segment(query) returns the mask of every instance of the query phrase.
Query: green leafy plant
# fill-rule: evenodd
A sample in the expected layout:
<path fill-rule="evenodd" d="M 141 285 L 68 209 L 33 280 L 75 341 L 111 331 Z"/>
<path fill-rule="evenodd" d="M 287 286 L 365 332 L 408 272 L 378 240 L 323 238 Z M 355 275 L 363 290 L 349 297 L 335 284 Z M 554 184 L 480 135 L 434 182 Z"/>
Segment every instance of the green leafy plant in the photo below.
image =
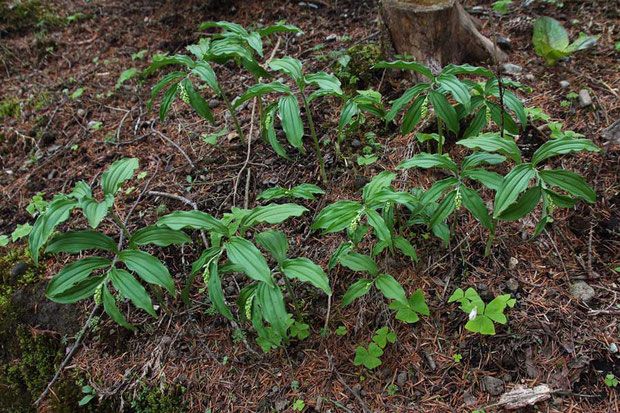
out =
<path fill-rule="evenodd" d="M 372 90 L 358 90 L 354 97 L 344 96 L 345 102 L 341 110 L 338 128 L 338 136 L 335 147 L 338 154 L 340 157 L 340 145 L 345 138 L 355 133 L 361 125 L 366 122 L 366 115 L 372 115 L 380 119 L 385 118 L 386 111 L 382 103 L 382 96 L 379 92 Z"/>
<path fill-rule="evenodd" d="M 576 51 L 585 49 L 595 45 L 599 36 L 588 36 L 582 33 L 576 41 L 570 43 L 568 34 L 560 22 L 552 18 L 543 16 L 537 19 L 534 25 L 533 40 L 536 54 L 544 58 L 548 65 L 553 65 L 560 59 L 570 55 Z"/>
<path fill-rule="evenodd" d="M 93 398 L 97 396 L 97 391 L 91 386 L 83 386 L 81 390 L 84 395 L 84 396 L 78 403 L 79 406 L 83 406 L 89 403 Z"/>
<path fill-rule="evenodd" d="M 453 359 L 455 363 L 460 363 L 460 362 L 462 359 L 462 355 L 458 353 L 454 353 L 456 354 L 453 354 Z"/>
<path fill-rule="evenodd" d="M 381 364 L 380 358 L 383 354 L 383 350 L 386 346 L 388 342 L 393 344 L 396 340 L 396 334 L 393 332 L 389 332 L 388 327 L 380 328 L 373 337 L 373 342 L 370 343 L 367 348 L 359 345 L 356 349 L 354 364 L 357 365 L 363 365 L 369 369 L 373 369 L 377 367 Z"/>
<path fill-rule="evenodd" d="M 137 75 L 138 71 L 134 66 L 134 68 L 130 68 L 122 72 L 115 86 L 115 89 L 120 89 L 121 85 L 126 81 L 131 79 Z"/>
<path fill-rule="evenodd" d="M 187 243 L 191 241 L 183 232 L 152 226 L 147 226 L 131 234 L 125 224 L 112 209 L 116 195 L 124 182 L 132 178 L 139 161 L 133 157 L 115 161 L 101 177 L 102 201 L 97 201 L 93 195 L 93 188 L 83 181 L 77 183 L 70 195 L 56 194 L 44 212 L 40 213 L 29 234 L 29 249 L 34 262 L 38 263 L 40 256 L 40 248 L 46 245 L 45 253 L 65 253 L 74 254 L 90 250 L 99 250 L 104 254 L 85 257 L 66 265 L 49 283 L 45 294 L 50 300 L 60 303 L 73 303 L 93 296 L 98 304 L 102 302 L 105 310 L 114 321 L 134 331 L 135 327 L 129 324 L 117 306 L 115 297 L 109 287 L 114 287 L 122 297 L 128 299 L 137 307 L 156 317 L 155 311 L 147 291 L 132 273 L 155 288 L 156 295 L 160 295 L 161 287 L 174 295 L 175 291 L 174 282 L 167 268 L 156 257 L 138 248 L 151 244 L 162 246 Z M 68 219 L 72 211 L 79 208 L 92 229 L 72 231 L 54 235 L 56 227 Z M 106 217 L 122 229 L 118 241 L 96 230 Z M 119 268 L 120 263 L 128 269 Z"/>
<path fill-rule="evenodd" d="M 303 141 L 304 129 L 301 118 L 299 101 L 292 90 L 286 85 L 280 82 L 275 81 L 270 83 L 259 83 L 251 87 L 235 102 L 234 107 L 237 107 L 247 100 L 267 94 L 276 93 L 282 95 L 277 103 L 273 103 L 266 107 L 262 128 L 274 150 L 281 156 L 287 157 L 286 153 L 276 138 L 274 127 L 275 113 L 279 115 L 282 127 L 290 144 L 304 153 Z M 319 142 L 309 104 L 313 100 L 320 97 L 329 95 L 339 97 L 343 96 L 340 81 L 335 76 L 322 72 L 310 74 L 304 74 L 301 61 L 288 56 L 282 58 L 271 60 L 268 66 L 273 70 L 281 72 L 291 77 L 298 88 L 301 101 L 303 105 L 320 168 L 321 176 L 324 183 L 328 183 Z M 308 95 L 306 90 L 311 85 L 318 89 Z"/>
<path fill-rule="evenodd" d="M 493 3 L 493 10 L 501 14 L 507 14 L 508 12 L 508 6 L 513 3 L 512 0 L 500 0 Z"/>
<path fill-rule="evenodd" d="M 345 326 L 341 325 L 336 329 L 335 333 L 340 336 L 344 336 L 347 335 L 347 330 Z"/>
<path fill-rule="evenodd" d="M 473 288 L 468 288 L 465 292 L 459 288 L 450 296 L 448 303 L 455 302 L 461 303 L 460 309 L 468 315 L 469 320 L 465 326 L 467 330 L 485 335 L 495 335 L 495 329 L 494 323 L 506 324 L 507 319 L 504 313 L 506 307 L 513 307 L 517 301 L 511 298 L 509 294 L 502 295 L 495 298 L 486 305 Z"/>
<path fill-rule="evenodd" d="M 551 132 L 550 136 L 552 140 L 553 139 L 568 139 L 581 138 L 585 137 L 585 135 L 568 130 L 564 131 L 563 128 L 563 124 L 560 122 L 548 122 L 547 126 Z"/>
<path fill-rule="evenodd" d="M 437 133 L 417 135 L 420 140 L 437 140 L 438 151 L 441 155 L 445 139 L 444 127 L 455 134 L 459 133 L 461 120 L 470 114 L 474 114 L 472 121 L 463 134 L 464 138 L 481 132 L 490 119 L 511 133 L 518 133 L 519 129 L 509 112 L 499 102 L 501 96 L 504 105 L 514 113 L 524 128 L 527 120 L 523 106 L 518 98 L 509 90 L 500 90 L 498 80 L 490 70 L 469 65 L 447 65 L 436 77 L 429 68 L 419 63 L 399 60 L 392 62 L 384 62 L 377 64 L 374 68 L 389 68 L 413 71 L 428 79 L 431 83 L 419 83 L 408 89 L 394 103 L 384 119 L 389 122 L 408 104 L 407 112 L 402 121 L 401 134 L 407 134 L 413 131 L 420 122 L 427 117 L 430 102 L 437 118 Z M 482 85 L 466 79 L 458 79 L 459 75 L 472 75 L 488 77 L 488 81 Z M 502 84 L 519 87 L 518 83 L 503 79 Z M 456 103 L 455 107 L 447 100 L 450 95 Z"/>
<path fill-rule="evenodd" d="M 187 47 L 193 58 L 187 55 L 177 55 L 171 56 L 163 55 L 155 56 L 150 67 L 143 72 L 141 76 L 146 76 L 159 68 L 169 65 L 180 65 L 185 67 L 187 71 L 177 71 L 167 74 L 153 87 L 149 104 L 149 110 L 155 97 L 166 88 L 160 107 L 160 121 L 164 120 L 178 93 L 184 102 L 194 108 L 198 114 L 214 124 L 214 119 L 208 104 L 202 96 L 195 89 L 190 78 L 196 78 L 206 83 L 216 96 L 224 101 L 235 126 L 238 135 L 242 143 L 246 144 L 246 139 L 229 97 L 219 84 L 216 74 L 212 66 L 215 63 L 222 64 L 231 60 L 236 62 L 250 72 L 257 82 L 261 78 L 270 76 L 257 61 L 257 56 L 263 57 L 263 37 L 280 32 L 300 32 L 299 28 L 281 23 L 261 29 L 256 32 L 249 32 L 237 23 L 222 22 L 205 22 L 200 25 L 199 30 L 210 28 L 222 28 L 222 33 L 214 35 L 210 38 L 202 38 L 198 43 Z M 259 109 L 262 120 L 263 116 L 262 104 L 259 100 Z"/>
<path fill-rule="evenodd" d="M 265 352 L 280 345 L 283 340 L 287 343 L 290 337 L 305 338 L 308 334 L 308 325 L 301 322 L 302 316 L 289 279 L 294 279 L 311 284 L 328 295 L 332 295 L 328 278 L 320 267 L 306 258 L 287 258 L 288 242 L 285 235 L 280 231 L 269 229 L 259 233 L 254 233 L 254 241 L 274 258 L 276 266 L 272 269 L 263 255 L 247 234 L 262 223 L 278 224 L 290 218 L 302 215 L 307 209 L 300 205 L 290 204 L 270 204 L 252 209 L 244 209 L 234 208 L 219 219 L 200 211 L 177 211 L 163 217 L 157 222 L 157 226 L 176 230 L 187 229 L 204 230 L 210 234 L 211 244 L 193 264 L 191 274 L 186 286 L 182 293 L 182 298 L 189 303 L 189 291 L 196 276 L 202 272 L 204 282 L 211 302 L 216 310 L 226 318 L 233 320 L 234 316 L 226 302 L 221 285 L 221 276 L 237 272 L 244 272 L 252 281 L 241 290 L 237 301 L 241 320 L 250 320 L 258 335 L 257 341 Z M 294 306 L 300 321 L 296 321 L 289 317 L 282 292 L 276 282 L 275 275 L 280 275 L 294 301 Z"/>
<path fill-rule="evenodd" d="M 292 408 L 293 411 L 299 411 L 299 412 L 303 411 L 306 405 L 303 399 L 297 399 L 293 405 Z"/>
<path fill-rule="evenodd" d="M 257 198 L 258 199 L 269 201 L 282 198 L 287 198 L 291 200 L 295 199 L 316 200 L 315 196 L 316 194 L 321 195 L 325 193 L 322 189 L 315 185 L 311 184 L 301 184 L 290 189 L 286 189 L 281 187 L 276 187 L 270 188 L 262 192 Z"/>
<path fill-rule="evenodd" d="M 604 382 L 608 387 L 613 388 L 617 387 L 619 383 L 618 379 L 616 378 L 614 374 L 610 373 L 606 375 L 604 379 Z"/>

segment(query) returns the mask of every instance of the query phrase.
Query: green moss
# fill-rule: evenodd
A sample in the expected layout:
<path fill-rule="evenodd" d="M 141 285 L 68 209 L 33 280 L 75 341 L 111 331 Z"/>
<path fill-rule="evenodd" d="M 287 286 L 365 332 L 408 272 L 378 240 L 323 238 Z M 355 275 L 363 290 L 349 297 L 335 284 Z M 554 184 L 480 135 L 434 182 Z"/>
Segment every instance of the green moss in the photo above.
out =
<path fill-rule="evenodd" d="M 156 386 L 148 386 L 143 383 L 140 389 L 130 404 L 136 413 L 165 413 L 173 411 L 176 412 L 185 412 L 188 410 L 183 406 L 182 397 L 185 390 L 182 386 L 160 388 Z"/>
<path fill-rule="evenodd" d="M 9 98 L 0 102 L 0 119 L 9 118 L 19 118 L 21 113 L 20 102 L 17 98 Z"/>
<path fill-rule="evenodd" d="M 6 33 L 19 33 L 34 28 L 38 28 L 45 29 L 60 25 L 63 21 L 48 4 L 40 0 L 15 0 L 11 1 L 0 1 L 0 29 Z"/>
<path fill-rule="evenodd" d="M 337 63 L 337 68 L 335 72 L 336 76 L 340 79 L 344 87 L 351 90 L 368 88 L 373 78 L 372 67 L 376 64 L 381 61 L 383 56 L 382 49 L 379 43 L 370 42 L 352 46 L 343 53 L 351 58 L 345 67 Z"/>
<path fill-rule="evenodd" d="M 31 104 L 34 110 L 34 111 L 38 111 L 46 106 L 53 100 L 53 96 L 51 92 L 44 90 L 38 95 L 30 101 Z"/>

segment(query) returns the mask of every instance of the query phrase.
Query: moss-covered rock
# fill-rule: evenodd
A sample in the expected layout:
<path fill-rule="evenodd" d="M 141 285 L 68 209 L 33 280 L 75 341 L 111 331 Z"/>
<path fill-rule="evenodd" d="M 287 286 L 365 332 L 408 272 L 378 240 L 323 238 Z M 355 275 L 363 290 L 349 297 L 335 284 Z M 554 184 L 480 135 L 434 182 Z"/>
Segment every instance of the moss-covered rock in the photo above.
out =
<path fill-rule="evenodd" d="M 373 76 L 372 67 L 381 61 L 383 54 L 381 45 L 378 43 L 371 42 L 369 43 L 362 43 L 351 47 L 344 52 L 342 56 L 348 56 L 347 63 L 344 67 L 341 63 L 336 64 L 337 68 L 335 74 L 341 81 L 346 90 L 367 89 L 371 83 Z"/>

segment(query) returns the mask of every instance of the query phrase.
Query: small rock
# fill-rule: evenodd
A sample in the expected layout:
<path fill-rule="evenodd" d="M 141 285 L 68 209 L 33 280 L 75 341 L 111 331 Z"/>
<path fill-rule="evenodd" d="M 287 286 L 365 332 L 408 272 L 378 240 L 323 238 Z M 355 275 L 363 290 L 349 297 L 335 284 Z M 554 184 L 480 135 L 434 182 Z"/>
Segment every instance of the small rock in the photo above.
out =
<path fill-rule="evenodd" d="M 537 78 L 532 74 L 529 73 L 525 75 L 525 79 L 529 81 L 533 81 Z"/>
<path fill-rule="evenodd" d="M 506 63 L 501 66 L 501 71 L 504 73 L 508 74 L 512 74 L 512 75 L 521 73 L 524 70 L 521 66 L 509 63 Z"/>
<path fill-rule="evenodd" d="M 591 302 L 595 295 L 595 290 L 585 282 L 581 281 L 576 283 L 571 286 L 571 294 L 578 300 L 587 303 Z"/>
<path fill-rule="evenodd" d="M 229 286 L 225 288 L 225 293 L 228 295 L 233 295 L 235 292 L 235 287 L 233 286 Z"/>
<path fill-rule="evenodd" d="M 361 141 L 357 139 L 353 139 L 351 142 L 351 147 L 354 148 L 358 148 L 362 146 L 362 145 Z"/>
<path fill-rule="evenodd" d="M 620 119 L 616 120 L 616 121 L 603 131 L 603 138 L 608 141 L 613 145 L 620 145 Z"/>
<path fill-rule="evenodd" d="M 356 176 L 354 179 L 354 185 L 356 189 L 360 189 L 366 185 L 369 181 L 369 180 L 367 177 L 363 176 Z"/>
<path fill-rule="evenodd" d="M 168 345 L 172 342 L 172 338 L 169 336 L 163 336 L 161 340 L 161 344 L 164 345 Z"/>
<path fill-rule="evenodd" d="M 592 99 L 589 93 L 586 89 L 581 89 L 583 90 L 580 90 L 578 99 L 580 107 L 584 108 L 589 106 L 592 105 Z"/>
<path fill-rule="evenodd" d="M 335 34 L 332 34 L 328 35 L 325 39 L 325 41 L 332 41 L 337 40 L 337 35 Z"/>
<path fill-rule="evenodd" d="M 570 82 L 566 81 L 567 80 L 563 80 L 559 82 L 560 87 L 565 89 L 569 87 L 570 86 Z"/>
<path fill-rule="evenodd" d="M 85 110 L 80 108 L 80 109 L 77 110 L 77 116 L 80 117 L 84 116 L 86 112 L 85 111 Z"/>
<path fill-rule="evenodd" d="M 609 350 L 612 354 L 616 354 L 618 351 L 618 345 L 617 347 L 616 343 L 612 342 L 609 346 Z"/>
<path fill-rule="evenodd" d="M 405 386 L 408 377 L 407 372 L 403 371 L 404 372 L 399 373 L 397 377 L 397 385 L 401 388 Z"/>
<path fill-rule="evenodd" d="M 505 50 L 510 50 L 511 48 L 511 40 L 507 38 L 501 37 L 497 37 L 496 40 L 497 45 L 502 49 Z"/>
<path fill-rule="evenodd" d="M 467 392 L 466 391 L 463 395 L 463 401 L 466 407 L 467 406 L 471 406 L 475 404 L 476 404 L 477 400 L 471 393 Z"/>
<path fill-rule="evenodd" d="M 18 262 L 12 266 L 10 270 L 10 275 L 11 279 L 16 280 L 20 277 L 25 274 L 28 268 L 27 264 L 23 262 Z"/>
<path fill-rule="evenodd" d="M 509 374 L 507 373 L 502 375 L 502 381 L 505 383 L 511 383 L 512 381 L 512 376 Z"/>
<path fill-rule="evenodd" d="M 277 400 L 274 405 L 274 409 L 277 411 L 284 411 L 288 404 L 288 401 L 286 400 Z"/>
<path fill-rule="evenodd" d="M 506 286 L 508 290 L 509 291 L 513 293 L 517 292 L 519 288 L 519 283 L 516 279 L 512 278 L 506 282 Z"/>
<path fill-rule="evenodd" d="M 509 261 L 509 265 L 508 266 L 510 270 L 513 270 L 519 262 L 517 258 L 515 257 L 511 257 Z"/>
<path fill-rule="evenodd" d="M 502 394 L 504 389 L 504 383 L 502 380 L 492 376 L 483 376 L 482 383 L 484 388 L 486 392 L 493 396 L 498 396 Z"/>
<path fill-rule="evenodd" d="M 211 99 L 208 104 L 211 109 L 217 108 L 221 103 L 222 102 L 216 99 Z"/>

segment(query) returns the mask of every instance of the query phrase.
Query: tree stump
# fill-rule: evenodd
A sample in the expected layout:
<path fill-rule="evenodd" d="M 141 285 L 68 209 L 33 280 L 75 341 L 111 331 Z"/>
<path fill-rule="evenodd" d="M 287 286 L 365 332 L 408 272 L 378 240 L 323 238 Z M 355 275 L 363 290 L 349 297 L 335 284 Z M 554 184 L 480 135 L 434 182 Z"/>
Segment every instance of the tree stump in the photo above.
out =
<path fill-rule="evenodd" d="M 446 64 L 476 63 L 490 61 L 502 62 L 508 58 L 492 41 L 485 37 L 478 31 L 472 18 L 456 0 L 383 0 L 381 13 L 383 20 L 389 31 L 393 45 L 397 54 L 412 56 L 414 60 L 431 68 L 435 72 L 439 72 Z"/>

